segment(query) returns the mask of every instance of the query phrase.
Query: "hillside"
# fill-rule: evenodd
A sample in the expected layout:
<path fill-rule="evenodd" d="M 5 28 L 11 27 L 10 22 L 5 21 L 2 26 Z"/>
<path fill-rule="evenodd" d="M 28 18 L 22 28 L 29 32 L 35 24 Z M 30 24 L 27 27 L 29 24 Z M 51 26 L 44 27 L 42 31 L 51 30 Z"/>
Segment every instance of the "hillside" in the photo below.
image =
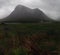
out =
<path fill-rule="evenodd" d="M 1 21 L 12 22 L 42 22 L 40 21 L 45 22 L 49 22 L 50 20 L 50 22 L 54 20 L 52 19 L 47 16 L 39 9 L 38 8 L 34 9 L 29 8 L 22 5 L 17 5 L 13 12 L 7 17 L 1 20 Z"/>

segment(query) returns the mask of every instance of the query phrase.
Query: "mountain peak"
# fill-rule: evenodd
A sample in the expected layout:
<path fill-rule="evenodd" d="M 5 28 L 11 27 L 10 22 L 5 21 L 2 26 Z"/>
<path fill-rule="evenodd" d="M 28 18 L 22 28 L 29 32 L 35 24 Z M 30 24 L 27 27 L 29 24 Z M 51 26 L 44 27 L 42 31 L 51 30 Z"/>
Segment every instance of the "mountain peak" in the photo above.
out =
<path fill-rule="evenodd" d="M 25 7 L 24 5 L 17 5 L 16 8 Z"/>
<path fill-rule="evenodd" d="M 17 5 L 15 9 L 27 9 L 25 8 L 31 9 L 23 5 Z"/>
<path fill-rule="evenodd" d="M 36 22 L 45 21 L 49 21 L 50 20 L 41 10 L 37 8 L 34 9 L 30 9 L 30 8 L 23 5 L 17 5 L 15 9 L 9 16 L 2 20 L 5 21 L 15 21 L 19 22 L 17 21 L 21 22 L 23 21 L 26 22 Z"/>

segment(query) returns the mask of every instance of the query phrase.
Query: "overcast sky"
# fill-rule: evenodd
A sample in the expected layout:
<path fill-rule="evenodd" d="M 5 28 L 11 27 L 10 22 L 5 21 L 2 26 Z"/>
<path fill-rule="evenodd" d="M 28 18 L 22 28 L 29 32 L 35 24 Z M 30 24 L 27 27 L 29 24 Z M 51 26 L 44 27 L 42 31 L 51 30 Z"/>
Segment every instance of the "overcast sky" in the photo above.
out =
<path fill-rule="evenodd" d="M 0 18 L 3 18 L 9 15 L 14 9 L 18 4 L 21 4 L 31 8 L 38 8 L 42 10 L 44 13 L 45 11 L 45 15 L 46 14 L 54 19 L 56 19 L 60 17 L 60 0 L 0 0 Z"/>

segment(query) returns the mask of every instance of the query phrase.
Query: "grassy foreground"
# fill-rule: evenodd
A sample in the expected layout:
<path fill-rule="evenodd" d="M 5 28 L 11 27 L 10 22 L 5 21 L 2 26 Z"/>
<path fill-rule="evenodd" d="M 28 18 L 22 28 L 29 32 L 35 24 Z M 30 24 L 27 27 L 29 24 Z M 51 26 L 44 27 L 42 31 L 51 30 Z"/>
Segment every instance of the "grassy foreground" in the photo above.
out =
<path fill-rule="evenodd" d="M 18 24 L 0 24 L 0 55 L 60 55 L 60 24 L 58 23 L 22 23 Z"/>

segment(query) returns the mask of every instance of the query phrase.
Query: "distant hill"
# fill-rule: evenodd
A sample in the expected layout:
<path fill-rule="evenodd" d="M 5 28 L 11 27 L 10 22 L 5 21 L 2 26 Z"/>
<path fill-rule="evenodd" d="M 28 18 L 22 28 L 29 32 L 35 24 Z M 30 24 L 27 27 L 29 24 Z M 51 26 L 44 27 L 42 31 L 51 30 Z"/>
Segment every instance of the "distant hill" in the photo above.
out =
<path fill-rule="evenodd" d="M 51 21 L 53 20 L 51 19 L 44 14 L 41 10 L 37 8 L 35 9 L 31 9 L 22 5 L 20 5 L 16 6 L 16 7 L 12 13 L 7 17 L 1 20 L 1 21 L 6 22 L 42 22 L 40 21 L 44 22 L 48 21 L 46 22 Z"/>

